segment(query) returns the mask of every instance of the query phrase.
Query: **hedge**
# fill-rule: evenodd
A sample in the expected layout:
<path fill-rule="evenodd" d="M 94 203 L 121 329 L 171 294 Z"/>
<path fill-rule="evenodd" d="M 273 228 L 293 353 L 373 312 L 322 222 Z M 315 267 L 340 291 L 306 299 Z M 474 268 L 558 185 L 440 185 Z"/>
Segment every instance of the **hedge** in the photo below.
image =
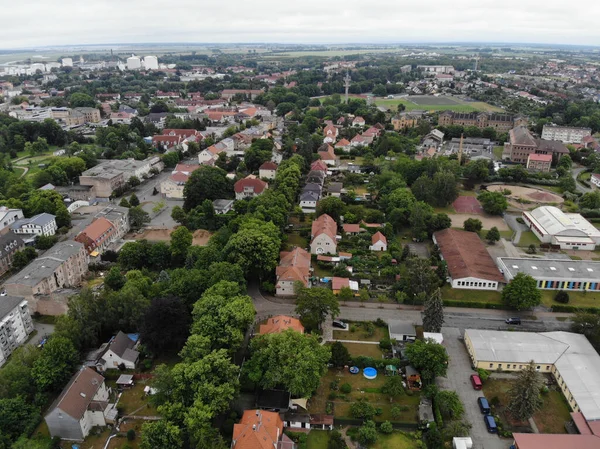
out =
<path fill-rule="evenodd" d="M 364 421 L 360 419 L 344 418 L 337 418 L 337 416 L 334 420 L 334 426 L 356 426 L 358 427 L 363 425 Z M 408 429 L 415 430 L 419 427 L 417 423 L 410 422 L 394 421 L 390 421 L 392 425 L 395 429 Z"/>
<path fill-rule="evenodd" d="M 508 310 L 512 310 L 511 308 L 503 304 L 484 302 L 465 301 L 459 300 L 443 300 L 443 305 L 446 307 L 463 307 L 470 308 L 493 309 Z"/>
<path fill-rule="evenodd" d="M 358 368 L 373 367 L 379 370 L 384 370 L 387 365 L 393 365 L 397 367 L 402 367 L 408 365 L 408 361 L 403 361 L 399 359 L 375 359 L 370 357 L 362 356 L 351 358 L 351 366 L 357 366 Z"/>
<path fill-rule="evenodd" d="M 600 308 L 590 307 L 580 307 L 568 305 L 556 304 L 552 306 L 552 312 L 560 312 L 569 313 L 584 312 L 596 314 L 600 314 Z"/>

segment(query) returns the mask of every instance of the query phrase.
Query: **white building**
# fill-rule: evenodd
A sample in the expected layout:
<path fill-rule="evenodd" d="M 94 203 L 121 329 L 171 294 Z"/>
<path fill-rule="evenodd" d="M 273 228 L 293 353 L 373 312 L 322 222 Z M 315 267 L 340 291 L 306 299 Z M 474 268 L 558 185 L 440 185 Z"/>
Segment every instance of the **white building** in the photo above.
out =
<path fill-rule="evenodd" d="M 65 67 L 73 67 L 73 62 L 72 58 L 63 58 L 62 61 L 62 66 Z"/>
<path fill-rule="evenodd" d="M 108 342 L 102 345 L 99 351 L 98 357 L 95 364 L 97 371 L 104 372 L 109 369 L 119 369 L 120 366 L 124 366 L 127 369 L 135 369 L 139 358 L 139 352 L 135 349 L 138 343 L 127 336 L 129 335 L 119 331 L 117 335 Z"/>
<path fill-rule="evenodd" d="M 144 68 L 148 70 L 157 70 L 159 69 L 158 58 L 155 56 L 145 56 L 143 62 Z"/>
<path fill-rule="evenodd" d="M 335 255 L 337 252 L 337 222 L 327 214 L 323 214 L 313 221 L 311 232 L 311 241 L 310 246 L 311 250 L 311 254 L 331 254 Z"/>
<path fill-rule="evenodd" d="M 525 223 L 538 238 L 543 243 L 549 243 L 553 245 L 558 246 L 562 249 L 587 250 L 594 250 L 596 246 L 600 241 L 600 231 L 579 214 L 566 214 L 556 207 L 550 206 L 542 206 L 530 212 L 523 212 L 522 216 Z"/>
<path fill-rule="evenodd" d="M 54 214 L 42 213 L 29 218 L 22 218 L 13 223 L 10 227 L 15 234 L 20 234 L 52 236 L 58 230 Z"/>
<path fill-rule="evenodd" d="M 11 353 L 18 347 L 26 341 L 28 337 L 34 329 L 27 302 L 23 297 L 8 296 L 0 297 L 0 367 L 4 364 Z"/>
<path fill-rule="evenodd" d="M 372 236 L 372 243 L 369 248 L 372 251 L 387 251 L 387 240 L 385 236 L 379 231 Z"/>
<path fill-rule="evenodd" d="M 127 58 L 127 69 L 130 70 L 137 70 L 141 68 L 141 62 L 140 58 L 134 55 L 130 56 L 132 57 Z"/>
<path fill-rule="evenodd" d="M 315 192 L 307 191 L 300 194 L 300 201 L 299 205 L 304 213 L 312 213 L 316 212 L 317 203 L 320 199 L 319 195 Z"/>
<path fill-rule="evenodd" d="M 4 229 L 12 225 L 16 221 L 20 219 L 25 218 L 21 209 L 10 209 L 4 206 L 0 207 L 0 208 L 0 233 Z"/>
<path fill-rule="evenodd" d="M 573 143 L 580 144 L 584 138 L 591 135 L 591 129 L 589 128 L 567 127 L 554 125 L 544 125 L 541 138 L 544 140 L 551 140 L 560 141 L 564 143 Z"/>
<path fill-rule="evenodd" d="M 600 188 L 600 174 L 592 174 L 590 180 L 592 184 L 599 188 Z"/>

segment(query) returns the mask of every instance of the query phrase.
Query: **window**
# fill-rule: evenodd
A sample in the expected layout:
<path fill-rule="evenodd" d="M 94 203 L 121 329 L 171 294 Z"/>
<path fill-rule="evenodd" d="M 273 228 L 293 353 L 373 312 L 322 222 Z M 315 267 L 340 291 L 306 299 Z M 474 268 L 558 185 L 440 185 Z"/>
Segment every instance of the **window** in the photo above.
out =
<path fill-rule="evenodd" d="M 519 370 L 523 369 L 522 368 L 522 365 L 519 365 Z"/>
<path fill-rule="evenodd" d="M 493 368 L 493 363 L 490 363 L 489 366 L 489 368 Z"/>
<path fill-rule="evenodd" d="M 498 364 L 498 368 L 502 368 L 502 364 L 500 364 L 502 363 Z"/>
<path fill-rule="evenodd" d="M 556 271 L 556 268 L 551 266 L 550 269 L 552 271 Z"/>
<path fill-rule="evenodd" d="M 568 270 L 572 272 L 573 272 L 576 270 L 572 267 L 568 267 Z"/>

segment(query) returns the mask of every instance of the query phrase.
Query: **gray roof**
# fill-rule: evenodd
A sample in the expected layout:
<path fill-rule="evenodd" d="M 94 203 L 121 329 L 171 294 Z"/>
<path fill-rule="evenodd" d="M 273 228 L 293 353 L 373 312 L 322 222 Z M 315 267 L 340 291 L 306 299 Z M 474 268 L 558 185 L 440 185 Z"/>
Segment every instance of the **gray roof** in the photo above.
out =
<path fill-rule="evenodd" d="M 133 375 L 121 374 L 123 375 L 120 375 L 116 382 L 118 384 L 128 384 L 132 382 L 133 380 Z"/>
<path fill-rule="evenodd" d="M 537 147 L 537 143 L 529 131 L 525 126 L 518 126 L 509 131 L 510 139 L 510 143 L 514 145 L 522 146 L 526 146 Z"/>
<path fill-rule="evenodd" d="M 222 210 L 231 206 L 234 201 L 233 200 L 225 199 L 218 199 L 213 201 L 213 206 L 215 210 Z"/>
<path fill-rule="evenodd" d="M 600 282 L 600 262 L 584 260 L 552 259 L 540 259 L 499 257 L 500 267 L 504 272 L 505 276 L 509 280 L 515 277 L 517 273 L 522 272 L 531 276 L 535 279 L 562 280 L 567 280 L 585 282 Z"/>
<path fill-rule="evenodd" d="M 122 358 L 125 353 L 127 349 L 131 349 L 135 344 L 135 342 L 129 338 L 126 334 L 120 331 L 118 333 L 110 343 L 107 350 L 110 350 L 120 357 Z"/>
<path fill-rule="evenodd" d="M 24 297 L 12 296 L 4 296 L 0 298 L 0 320 L 1 320 L 24 300 Z"/>
<path fill-rule="evenodd" d="M 0 257 L 4 257 L 5 255 L 13 253 L 24 245 L 23 241 L 20 236 L 17 235 L 12 232 L 9 232 L 3 235 L 0 235 Z"/>
<path fill-rule="evenodd" d="M 29 224 L 34 224 L 42 227 L 46 225 L 52 221 L 55 220 L 55 216 L 51 214 L 47 213 L 42 213 L 32 217 L 20 219 L 14 222 L 10 227 L 12 229 L 19 229 L 23 226 Z"/>
<path fill-rule="evenodd" d="M 328 192 L 331 193 L 340 193 L 343 187 L 343 183 L 339 182 L 333 182 L 331 183 L 330 183 L 327 189 Z"/>
<path fill-rule="evenodd" d="M 390 334 L 414 335 L 416 336 L 416 331 L 415 327 L 412 323 L 405 321 L 393 320 L 388 321 L 388 327 Z"/>
<path fill-rule="evenodd" d="M 307 191 L 300 194 L 300 201 L 318 201 L 319 197 L 320 196 L 316 193 L 312 191 Z"/>

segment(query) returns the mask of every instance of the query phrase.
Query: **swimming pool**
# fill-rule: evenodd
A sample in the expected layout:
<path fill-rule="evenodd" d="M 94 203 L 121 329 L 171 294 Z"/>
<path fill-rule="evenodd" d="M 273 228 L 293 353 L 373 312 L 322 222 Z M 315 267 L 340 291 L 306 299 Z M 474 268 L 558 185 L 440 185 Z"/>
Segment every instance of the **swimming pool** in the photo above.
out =
<path fill-rule="evenodd" d="M 364 377 L 368 379 L 375 379 L 377 376 L 377 371 L 375 368 L 371 367 L 366 367 L 368 368 L 364 368 L 363 373 Z"/>

